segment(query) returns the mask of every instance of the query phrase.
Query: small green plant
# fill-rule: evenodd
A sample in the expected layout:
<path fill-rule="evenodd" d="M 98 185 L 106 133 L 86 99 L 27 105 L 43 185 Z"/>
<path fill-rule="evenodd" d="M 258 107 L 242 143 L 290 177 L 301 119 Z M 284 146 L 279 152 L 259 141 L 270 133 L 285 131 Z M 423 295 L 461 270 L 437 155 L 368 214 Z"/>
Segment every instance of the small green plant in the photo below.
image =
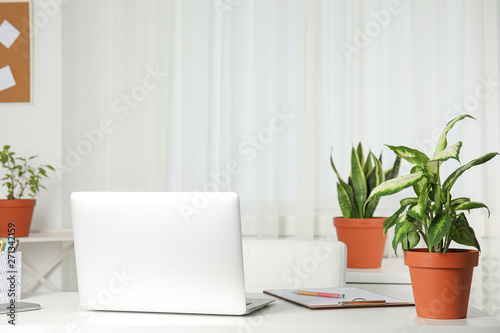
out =
<path fill-rule="evenodd" d="M 33 198 L 39 192 L 41 188 L 45 188 L 41 183 L 44 178 L 48 179 L 46 168 L 55 171 L 55 169 L 50 165 L 42 165 L 38 167 L 33 167 L 28 163 L 37 156 L 32 156 L 28 158 L 15 157 L 15 153 L 10 150 L 10 145 L 5 145 L 0 153 L 0 162 L 2 163 L 2 167 L 6 168 L 8 171 L 0 181 L 2 181 L 2 186 L 7 186 L 7 199 L 20 199 L 26 196 Z"/>
<path fill-rule="evenodd" d="M 388 146 L 396 155 L 415 165 L 411 170 L 410 174 L 387 181 L 381 184 L 374 189 L 367 201 L 367 205 L 378 197 L 390 195 L 412 186 L 417 197 L 406 198 L 400 201 L 400 208 L 390 217 L 384 221 L 384 234 L 391 227 L 395 226 L 395 233 L 392 245 L 395 252 L 401 243 L 403 250 L 413 249 L 423 238 L 429 252 L 447 253 L 452 240 L 460 244 L 474 247 L 480 250 L 480 246 L 472 229 L 463 211 L 480 208 L 485 208 L 489 211 L 488 207 L 483 203 L 471 201 L 468 197 L 451 198 L 451 189 L 457 180 L 464 172 L 473 167 L 487 162 L 499 154 L 495 152 L 486 154 L 463 165 L 450 174 L 444 182 L 441 182 L 440 167 L 443 162 L 455 158 L 458 162 L 462 141 L 447 147 L 447 133 L 457 122 L 465 118 L 476 119 L 466 113 L 455 118 L 448 123 L 439 138 L 433 157 L 429 158 L 423 153 L 417 150 L 402 146 Z"/>
<path fill-rule="evenodd" d="M 351 157 L 351 172 L 347 184 L 340 176 L 333 162 L 332 152 L 334 151 L 332 147 L 330 158 L 331 166 L 338 178 L 337 188 L 339 204 L 344 218 L 372 218 L 380 198 L 376 198 L 367 205 L 365 204 L 368 197 L 374 188 L 386 180 L 392 179 L 397 176 L 400 166 L 401 158 L 397 156 L 392 169 L 384 172 L 382 168 L 381 160 L 382 156 L 378 158 L 370 151 L 365 159 L 362 144 L 358 143 L 357 149 L 352 148 Z"/>

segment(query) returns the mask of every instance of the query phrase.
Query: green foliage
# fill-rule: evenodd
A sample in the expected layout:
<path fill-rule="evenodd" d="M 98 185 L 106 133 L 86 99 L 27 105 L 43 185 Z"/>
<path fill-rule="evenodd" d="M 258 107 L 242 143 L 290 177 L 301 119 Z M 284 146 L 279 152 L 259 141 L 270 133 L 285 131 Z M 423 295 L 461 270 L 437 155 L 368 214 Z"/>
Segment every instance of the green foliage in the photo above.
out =
<path fill-rule="evenodd" d="M 382 168 L 381 160 L 370 151 L 365 159 L 361 142 L 356 149 L 352 148 L 351 155 L 351 173 L 347 183 L 341 178 L 333 162 L 332 151 L 330 157 L 331 166 L 338 178 L 337 188 L 339 204 L 344 218 L 371 218 L 378 204 L 379 198 L 376 198 L 366 205 L 367 198 L 374 188 L 375 188 L 386 180 L 392 179 L 397 176 L 400 167 L 401 157 L 397 157 L 394 163 L 393 168 L 384 172 Z"/>
<path fill-rule="evenodd" d="M 443 131 L 438 141 L 433 157 L 429 159 L 425 154 L 417 150 L 405 147 L 388 146 L 396 155 L 415 165 L 412 169 L 410 174 L 386 181 L 373 189 L 365 205 L 369 205 L 373 200 L 377 200 L 382 196 L 390 195 L 412 186 L 417 197 L 407 198 L 400 201 L 400 208 L 390 217 L 384 221 L 384 234 L 391 227 L 395 226 L 395 235 L 393 241 L 393 246 L 395 253 L 400 243 L 405 251 L 414 248 L 422 238 L 430 251 L 444 253 L 448 251 L 451 241 L 480 249 L 480 247 L 473 230 L 470 226 L 464 213 L 460 211 L 482 208 L 489 210 L 485 204 L 478 202 L 474 202 L 464 197 L 453 199 L 450 192 L 452 187 L 460 176 L 470 168 L 485 163 L 500 154 L 495 152 L 486 154 L 460 167 L 450 174 L 445 181 L 441 183 L 440 167 L 443 162 L 453 158 L 459 161 L 459 155 L 462 145 L 462 141 L 448 147 L 446 137 L 449 130 L 460 120 L 473 117 L 466 114 L 455 118 L 449 122 Z"/>
<path fill-rule="evenodd" d="M 3 167 L 8 170 L 4 177 L 0 181 L 2 181 L 2 186 L 7 186 L 7 199 L 20 199 L 26 195 L 32 198 L 39 192 L 41 188 L 46 188 L 41 184 L 43 179 L 48 179 L 47 169 L 54 171 L 56 170 L 50 165 L 42 165 L 38 167 L 33 167 L 28 163 L 37 156 L 32 156 L 28 158 L 14 157 L 15 153 L 10 150 L 10 145 L 5 145 L 0 153 L 0 161 Z"/>

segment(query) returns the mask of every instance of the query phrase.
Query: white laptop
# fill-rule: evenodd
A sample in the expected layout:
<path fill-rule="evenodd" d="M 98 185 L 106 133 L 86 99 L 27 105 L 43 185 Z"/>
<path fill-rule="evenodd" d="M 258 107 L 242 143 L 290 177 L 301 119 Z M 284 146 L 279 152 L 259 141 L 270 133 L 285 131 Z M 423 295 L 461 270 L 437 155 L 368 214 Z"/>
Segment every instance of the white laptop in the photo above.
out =
<path fill-rule="evenodd" d="M 80 304 L 84 309 L 95 310 L 188 313 L 236 315 L 247 314 L 270 303 L 274 299 L 246 299 L 242 250 L 239 198 L 236 193 L 228 192 L 75 192 L 70 195 Z"/>

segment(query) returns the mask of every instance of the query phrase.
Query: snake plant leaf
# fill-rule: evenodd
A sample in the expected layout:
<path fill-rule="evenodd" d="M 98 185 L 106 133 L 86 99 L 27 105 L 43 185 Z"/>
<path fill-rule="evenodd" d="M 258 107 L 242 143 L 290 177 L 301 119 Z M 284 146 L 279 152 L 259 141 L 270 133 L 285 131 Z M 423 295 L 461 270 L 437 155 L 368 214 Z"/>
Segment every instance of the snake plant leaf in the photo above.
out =
<path fill-rule="evenodd" d="M 368 175 L 373 168 L 374 167 L 373 163 L 372 159 L 373 161 L 374 156 L 371 151 L 370 151 L 368 155 L 365 163 L 363 167 L 363 170 L 366 178 L 368 179 Z"/>
<path fill-rule="evenodd" d="M 473 228 L 471 228 L 464 214 L 462 213 L 456 218 L 456 222 L 452 224 L 451 232 L 452 236 L 452 240 L 460 244 L 474 247 L 481 251 L 479 243 L 475 235 Z"/>
<path fill-rule="evenodd" d="M 367 198 L 367 186 L 365 176 L 360 162 L 358 156 L 356 152 L 353 147 L 351 155 L 351 167 L 354 196 L 357 208 L 361 217 L 364 217 L 364 205 Z"/>
<path fill-rule="evenodd" d="M 374 160 L 375 162 L 375 167 L 370 171 L 366 182 L 367 182 L 367 193 L 371 193 L 374 188 L 381 184 L 384 180 L 383 175 L 383 171 L 382 166 L 379 160 L 375 158 Z"/>
<path fill-rule="evenodd" d="M 356 150 L 361 166 L 364 166 L 365 163 L 364 158 L 364 154 L 361 142 L 360 141 Z"/>
<path fill-rule="evenodd" d="M 397 255 L 397 249 L 398 245 L 408 233 L 412 230 L 413 226 L 413 225 L 410 221 L 406 220 L 405 221 L 400 223 L 396 223 L 395 232 L 392 244 L 392 246 L 396 255 Z"/>
<path fill-rule="evenodd" d="M 331 166 L 338 178 L 340 183 L 346 184 L 341 177 L 336 168 L 334 164 L 332 155 L 333 153 L 333 148 L 331 149 L 330 160 Z"/>
<path fill-rule="evenodd" d="M 351 202 L 351 197 L 353 196 L 352 191 L 352 190 L 347 184 L 343 185 L 339 182 L 337 184 L 337 189 L 339 205 L 341 209 L 343 217 L 348 218 L 353 218 L 352 213 L 353 209 L 353 202 Z M 350 194 L 349 192 L 350 189 Z"/>
<path fill-rule="evenodd" d="M 383 183 L 386 179 L 385 180 L 385 175 L 382 164 L 380 160 L 376 160 L 375 162 L 377 166 L 376 169 L 377 174 L 378 172 L 378 178 L 379 182 L 377 185 L 377 186 L 381 183 Z"/>
<path fill-rule="evenodd" d="M 459 205 L 455 207 L 454 208 L 455 211 L 464 210 L 470 211 L 471 209 L 486 208 L 488 211 L 488 217 L 490 217 L 490 211 L 488 207 L 483 203 L 479 202 L 475 202 L 469 201 L 471 202 L 466 202 Z"/>
<path fill-rule="evenodd" d="M 459 157 L 460 150 L 462 146 L 462 141 L 461 143 L 460 141 L 455 144 L 446 148 L 440 152 L 433 156 L 433 157 L 430 161 L 430 162 L 441 161 L 445 161 L 451 158 L 455 159 L 460 162 Z"/>
<path fill-rule="evenodd" d="M 378 186 L 372 191 L 368 200 L 376 196 L 384 196 L 389 195 L 400 192 L 402 190 L 411 186 L 417 182 L 421 180 L 424 175 L 424 173 L 420 171 L 419 172 L 403 176 L 386 181 Z"/>
<path fill-rule="evenodd" d="M 397 156 L 393 165 L 392 169 L 389 170 L 385 172 L 384 176 L 386 181 L 394 178 L 397 177 L 398 174 L 400 169 L 401 161 L 401 157 Z"/>
<path fill-rule="evenodd" d="M 430 249 L 440 242 L 448 233 L 450 231 L 452 219 L 448 213 L 444 215 L 439 215 L 434 218 L 430 225 L 428 231 L 427 244 Z"/>
<path fill-rule="evenodd" d="M 354 196 L 353 191 L 350 185 L 345 182 L 340 176 L 334 164 L 332 155 L 333 151 L 332 147 L 330 158 L 331 166 L 338 178 L 339 183 L 343 193 L 338 192 L 339 204 L 344 217 L 347 217 L 342 209 L 342 206 L 347 207 L 347 203 L 341 203 L 340 201 L 343 196 L 344 192 L 347 196 L 349 200 L 349 202 L 352 207 L 356 207 L 355 204 Z M 354 218 L 358 218 L 360 217 L 358 211 L 354 209 L 351 210 L 354 211 L 348 214 L 348 215 Z M 337 189 L 339 188 L 338 186 Z"/>
<path fill-rule="evenodd" d="M 471 161 L 455 170 L 445 181 L 443 184 L 443 189 L 444 189 L 449 192 L 452 187 L 460 176 L 466 171 L 471 168 L 478 165 L 485 163 L 490 160 L 494 157 L 500 154 L 496 152 L 491 152 L 493 153 L 488 153 L 478 158 Z"/>
<path fill-rule="evenodd" d="M 441 134 L 435 149 L 434 156 L 435 156 L 442 151 L 447 147 L 447 140 L 446 138 L 447 134 L 452 127 L 459 121 L 460 121 L 465 118 L 471 118 L 475 120 L 477 120 L 475 118 L 468 114 L 464 114 L 453 119 L 449 122 L 448 123 Z"/>
<path fill-rule="evenodd" d="M 375 210 L 379 202 L 380 198 L 381 197 L 376 197 L 368 203 L 366 207 L 365 216 L 365 218 L 372 218 Z"/>
<path fill-rule="evenodd" d="M 409 162 L 423 167 L 424 166 L 429 162 L 429 158 L 423 153 L 417 150 L 403 146 L 397 146 L 385 145 L 388 147 L 393 151 L 396 155 L 401 157 Z"/>

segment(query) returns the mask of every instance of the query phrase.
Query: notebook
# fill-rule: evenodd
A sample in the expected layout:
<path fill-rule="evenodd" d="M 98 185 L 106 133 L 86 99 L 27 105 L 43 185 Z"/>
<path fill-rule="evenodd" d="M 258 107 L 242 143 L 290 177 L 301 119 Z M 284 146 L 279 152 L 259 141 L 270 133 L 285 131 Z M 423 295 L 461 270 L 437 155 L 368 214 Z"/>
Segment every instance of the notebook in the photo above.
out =
<path fill-rule="evenodd" d="M 83 309 L 95 310 L 186 313 L 240 315 L 254 311 L 270 303 L 275 299 L 246 299 L 242 250 L 239 197 L 234 192 L 74 192 L 70 198 L 80 304 Z"/>
<path fill-rule="evenodd" d="M 412 306 L 414 303 L 358 288 L 352 287 L 342 287 L 338 288 L 326 288 L 300 289 L 303 291 L 311 291 L 330 294 L 338 294 L 343 295 L 338 298 L 322 297 L 316 296 L 302 295 L 295 289 L 271 290 L 264 290 L 264 293 L 280 298 L 298 305 L 306 307 L 313 310 L 320 309 L 350 308 L 369 307 L 404 306 Z"/>

